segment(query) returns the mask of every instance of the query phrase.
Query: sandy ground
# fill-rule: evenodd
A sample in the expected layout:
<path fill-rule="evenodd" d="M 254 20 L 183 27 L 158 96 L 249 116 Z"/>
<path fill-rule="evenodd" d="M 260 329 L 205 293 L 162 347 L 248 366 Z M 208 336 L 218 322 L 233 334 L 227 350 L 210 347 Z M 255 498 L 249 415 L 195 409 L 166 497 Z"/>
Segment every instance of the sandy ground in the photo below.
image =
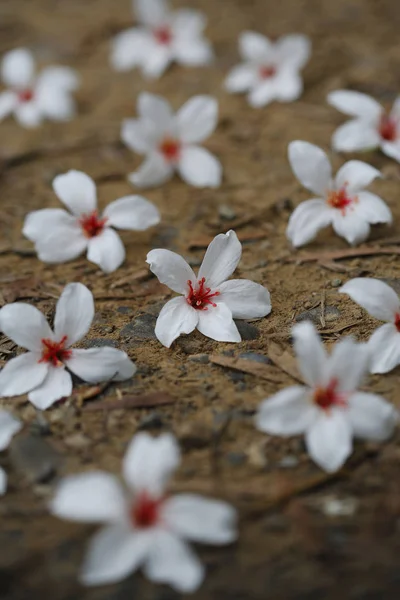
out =
<path fill-rule="evenodd" d="M 302 138 L 329 150 L 330 135 L 344 118 L 325 103 L 326 92 L 343 87 L 370 93 L 389 106 L 399 92 L 400 53 L 398 40 L 400 7 L 396 0 L 195 0 L 185 3 L 203 9 L 209 16 L 207 34 L 216 47 L 216 64 L 204 69 L 173 68 L 157 82 L 145 82 L 139 73 L 114 74 L 107 64 L 111 36 L 132 24 L 128 0 L 34 0 L 0 0 L 0 53 L 21 45 L 32 47 L 42 62 L 72 65 L 82 74 L 78 118 L 68 125 L 47 124 L 36 131 L 23 130 L 11 119 L 0 124 L 0 305 L 19 299 L 32 303 L 52 318 L 56 299 L 66 282 L 83 281 L 95 294 L 97 314 L 86 345 L 118 344 L 138 363 L 138 374 L 131 382 L 111 386 L 96 396 L 87 386 L 77 386 L 72 398 L 39 415 L 25 398 L 0 401 L 22 418 L 26 426 L 0 461 L 9 474 L 9 492 L 0 502 L 0 597 L 5 600 L 47 597 L 57 600 L 121 600 L 127 598 L 171 600 L 180 596 L 168 588 L 152 586 L 138 574 L 117 586 L 86 590 L 77 584 L 77 574 L 91 528 L 61 522 L 48 515 L 45 508 L 57 478 L 66 473 L 100 468 L 117 472 L 127 443 L 138 429 L 174 431 L 184 448 L 184 461 L 172 489 L 197 491 L 230 500 L 239 510 L 241 523 L 239 543 L 225 549 L 198 548 L 209 574 L 194 600 L 336 599 L 397 599 L 400 589 L 400 523 L 399 434 L 387 445 L 358 444 L 344 471 L 330 477 L 309 462 L 301 439 L 283 440 L 262 435 L 253 428 L 253 414 L 261 399 L 296 381 L 289 332 L 295 320 L 313 318 L 328 345 L 347 334 L 365 341 L 377 323 L 337 290 L 341 283 L 361 273 L 389 280 L 400 290 L 399 247 L 400 238 L 399 165 L 375 151 L 362 156 L 387 176 L 372 187 L 389 203 L 396 221 L 392 228 L 376 228 L 366 247 L 372 255 L 346 257 L 347 244 L 327 230 L 305 250 L 294 252 L 283 235 L 291 210 L 308 195 L 294 179 L 285 155 L 289 141 Z M 162 211 L 162 225 L 146 233 L 123 235 L 128 260 L 115 274 L 106 276 L 83 258 L 66 265 L 47 266 L 39 262 L 21 233 L 23 217 L 29 210 L 59 206 L 50 184 L 55 175 L 73 168 L 88 172 L 98 183 L 100 206 L 133 191 L 125 176 L 141 162 L 118 141 L 121 119 L 135 115 L 135 98 L 142 89 L 166 95 L 176 108 L 195 93 L 212 93 L 220 101 L 220 123 L 206 146 L 222 159 L 225 179 L 219 191 L 194 190 L 177 179 L 145 194 Z M 146 271 L 145 255 L 154 246 L 179 251 L 196 267 L 211 237 L 234 227 L 243 243 L 243 258 L 236 275 L 265 284 L 271 291 L 273 310 L 269 317 L 242 327 L 244 341 L 236 345 L 213 342 L 196 333 L 179 339 L 168 351 L 154 337 L 154 323 L 161 306 L 172 294 Z M 298 31 L 312 36 L 313 56 L 304 72 L 305 93 L 299 102 L 252 111 L 243 97 L 228 96 L 221 85 L 225 74 L 238 60 L 236 37 L 246 27 L 274 36 Z M 398 369 L 384 377 L 373 376 L 366 386 L 400 406 Z M 0 365 L 16 354 L 14 344 L 0 336 Z M 342 515 L 328 515 L 338 498 Z M 335 168 L 344 163 L 345 156 L 332 155 Z M 103 407 L 101 402 L 125 404 L 125 408 Z M 240 357 L 239 370 L 229 368 Z"/>

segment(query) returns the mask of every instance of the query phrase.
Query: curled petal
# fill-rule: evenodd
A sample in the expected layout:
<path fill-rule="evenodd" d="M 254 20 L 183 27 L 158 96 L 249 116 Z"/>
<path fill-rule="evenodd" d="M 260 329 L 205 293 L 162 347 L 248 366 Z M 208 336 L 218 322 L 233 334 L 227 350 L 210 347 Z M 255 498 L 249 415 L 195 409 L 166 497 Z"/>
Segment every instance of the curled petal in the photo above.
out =
<path fill-rule="evenodd" d="M 246 280 L 230 280 L 221 284 L 219 288 L 220 293 L 219 300 L 227 305 L 231 311 L 233 318 L 242 319 L 250 319 L 263 317 L 267 315 L 271 312 L 271 305 L 270 294 L 266 287 L 254 282 Z"/>
<path fill-rule="evenodd" d="M 393 324 L 389 323 L 378 328 L 371 336 L 367 344 L 371 359 L 370 362 L 370 369 L 371 373 L 386 373 L 397 367 L 400 363 L 400 334 L 397 329 Z"/>
<path fill-rule="evenodd" d="M 29 401 L 38 409 L 45 410 L 57 401 L 63 398 L 68 398 L 72 392 L 72 380 L 70 374 L 62 367 L 54 367 L 50 366 L 46 377 L 42 383 L 28 394 Z"/>
<path fill-rule="evenodd" d="M 141 196 L 132 196 L 134 195 L 121 198 L 113 202 L 107 206 L 104 212 L 104 216 L 108 219 L 107 224 L 114 227 L 128 230 L 143 231 L 159 223 L 160 221 L 160 214 L 156 206 Z"/>
<path fill-rule="evenodd" d="M 286 233 L 288 238 L 295 247 L 299 247 L 306 244 L 314 239 L 320 230 L 328 226 L 332 221 L 332 211 L 327 205 L 325 201 L 320 199 L 313 199 L 301 203 L 293 212 L 290 217 Z"/>
<path fill-rule="evenodd" d="M 242 252 L 242 246 L 234 231 L 230 230 L 225 234 L 218 234 L 209 245 L 199 270 L 198 279 L 205 277 L 206 281 L 206 285 L 212 289 L 216 288 L 222 283 L 230 277 L 235 270 L 240 260 Z"/>
<path fill-rule="evenodd" d="M 155 333 L 158 340 L 165 346 L 169 348 L 175 339 L 176 339 L 182 334 L 189 334 L 196 328 L 199 319 L 198 312 L 191 306 L 187 302 L 185 298 L 181 297 L 177 297 L 166 303 L 162 309 L 158 317 L 155 328 Z"/>
<path fill-rule="evenodd" d="M 128 374 L 126 370 L 128 357 L 126 353 L 113 347 L 105 346 L 105 347 L 85 349 L 73 349 L 71 358 L 64 361 L 66 366 L 75 374 L 83 380 L 92 383 L 97 383 L 110 380 L 114 378 L 121 380 L 121 375 Z"/>
<path fill-rule="evenodd" d="M 366 191 L 362 191 L 357 194 L 358 202 L 355 206 L 355 210 L 360 216 L 371 224 L 384 223 L 391 224 L 393 220 L 392 214 L 388 206 L 381 198 L 376 195 Z"/>
<path fill-rule="evenodd" d="M 376 318 L 384 321 L 393 322 L 397 314 L 400 313 L 400 304 L 399 297 L 389 285 L 377 279 L 363 277 L 365 278 L 354 278 L 349 281 L 339 289 L 339 292 L 348 294 L 352 300 L 367 310 L 369 314 Z"/>
<path fill-rule="evenodd" d="M 94 303 L 93 296 L 89 289 L 84 285 L 80 283 L 71 283 L 66 286 L 63 291 L 57 304 L 54 324 L 55 334 L 58 339 L 67 336 L 67 343 L 69 347 L 85 336 L 89 330 L 94 317 Z"/>
<path fill-rule="evenodd" d="M 302 185 L 311 191 L 322 196 L 325 195 L 326 190 L 330 188 L 332 175 L 330 162 L 325 152 L 319 147 L 304 141 L 294 141 L 289 144 L 288 153 L 291 167 L 295 175 Z"/>

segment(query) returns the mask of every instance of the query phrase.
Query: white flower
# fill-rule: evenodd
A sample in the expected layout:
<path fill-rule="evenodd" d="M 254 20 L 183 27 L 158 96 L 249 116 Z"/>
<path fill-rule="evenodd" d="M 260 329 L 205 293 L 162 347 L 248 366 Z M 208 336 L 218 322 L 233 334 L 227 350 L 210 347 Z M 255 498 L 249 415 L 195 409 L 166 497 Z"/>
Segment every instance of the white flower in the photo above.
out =
<path fill-rule="evenodd" d="M 391 404 L 377 395 L 356 390 L 368 369 L 369 354 L 365 344 L 357 344 L 349 337 L 335 344 L 332 354 L 328 356 L 314 327 L 309 321 L 293 326 L 294 345 L 300 370 L 307 386 L 293 386 L 279 392 L 261 404 L 256 419 L 256 425 L 258 429 L 267 433 L 286 437 L 304 433 L 308 452 L 315 463 L 328 472 L 333 472 L 340 468 L 352 452 L 352 437 L 378 441 L 385 440 L 391 436 L 397 421 L 397 412 Z"/>
<path fill-rule="evenodd" d="M 309 38 L 303 35 L 287 35 L 282 37 L 275 43 L 271 42 L 267 37 L 247 30 L 240 35 L 239 42 L 240 53 L 244 62 L 232 69 L 225 81 L 225 87 L 229 92 L 234 93 L 248 92 L 248 101 L 252 107 L 262 107 L 274 101 L 290 102 L 299 98 L 303 90 L 303 83 L 299 72 L 309 60 L 311 46 Z"/>
<path fill-rule="evenodd" d="M 180 255 L 165 249 L 156 249 L 149 252 L 146 259 L 151 271 L 156 275 L 160 282 L 181 295 L 170 300 L 162 309 L 156 322 L 155 333 L 160 342 L 168 348 L 181 333 L 189 334 L 196 328 L 204 335 L 217 341 L 240 342 L 241 337 L 233 319 L 251 319 L 263 317 L 269 314 L 271 310 L 270 295 L 267 289 L 261 285 L 248 280 L 239 279 L 226 281 L 235 270 L 241 258 L 242 246 L 233 230 L 225 234 L 218 234 L 208 247 L 197 277 L 192 269 Z"/>
<path fill-rule="evenodd" d="M 376 100 L 369 96 L 355 91 L 337 90 L 329 94 L 327 98 L 328 103 L 347 115 L 354 118 L 338 128 L 333 135 L 332 145 L 335 150 L 341 152 L 351 152 L 369 150 L 379 148 L 388 156 L 400 162 L 400 95 L 396 100 L 390 113 L 386 113 L 384 109 Z"/>
<path fill-rule="evenodd" d="M 62 263 L 76 258 L 86 250 L 88 260 L 98 265 L 104 272 L 109 273 L 117 269 L 125 259 L 125 249 L 119 235 L 113 228 L 137 231 L 142 231 L 160 222 L 160 216 L 156 207 L 141 196 L 126 196 L 109 204 L 100 216 L 97 210 L 96 187 L 94 181 L 83 172 L 71 170 L 65 174 L 57 176 L 53 182 L 53 189 L 60 200 L 66 205 L 70 212 L 60 209 L 43 209 L 29 213 L 24 221 L 23 234 L 34 243 L 39 259 L 48 263 Z"/>
<path fill-rule="evenodd" d="M 13 436 L 20 431 L 22 427 L 22 423 L 17 419 L 11 415 L 8 411 L 0 409 L 0 451 L 5 450 L 9 445 L 11 441 Z M 0 496 L 6 492 L 7 486 L 7 476 L 4 470 L 0 466 Z"/>
<path fill-rule="evenodd" d="M 18 396 L 29 392 L 28 399 L 38 408 L 44 410 L 61 398 L 70 396 L 72 391 L 72 379 L 66 368 L 83 380 L 92 383 L 110 380 L 127 380 L 135 373 L 136 368 L 125 352 L 109 347 L 85 349 L 76 349 L 70 347 L 84 337 L 90 328 L 94 315 L 94 305 L 92 293 L 82 283 L 71 283 L 65 287 L 57 304 L 53 332 L 44 316 L 36 307 L 23 303 L 15 303 L 9 304 L 0 309 L 0 330 L 17 344 L 29 351 L 9 360 L 0 372 L 0 397 Z"/>
<path fill-rule="evenodd" d="M 172 177 L 176 170 L 185 182 L 196 187 L 217 187 L 221 184 L 222 170 L 220 162 L 207 150 L 198 145 L 211 135 L 216 128 L 218 117 L 218 102 L 210 96 L 195 96 L 185 103 L 174 116 L 170 104 L 162 97 L 142 92 L 138 97 L 137 108 L 139 119 L 126 119 L 122 125 L 121 136 L 124 143 L 132 150 L 146 157 L 145 161 L 137 171 L 129 176 L 129 180 L 135 185 L 142 188 L 161 185 Z"/>
<path fill-rule="evenodd" d="M 229 544 L 237 538 L 235 509 L 224 502 L 204 498 L 194 494 L 166 495 L 166 483 L 180 462 L 180 452 L 174 437 L 170 434 L 164 434 L 155 439 L 146 433 L 139 433 L 130 442 L 123 463 L 123 474 L 128 490 L 128 494 L 113 475 L 98 471 L 68 477 L 61 482 L 52 501 L 51 510 L 57 517 L 82 522 L 103 522 L 107 524 L 91 541 L 81 574 L 81 581 L 88 586 L 118 582 L 141 567 L 148 578 L 157 583 L 166 583 L 183 593 L 192 592 L 200 585 L 204 577 L 205 570 L 185 540 L 217 545 Z"/>
<path fill-rule="evenodd" d="M 392 216 L 390 210 L 383 200 L 375 194 L 364 190 L 375 178 L 382 176 L 378 170 L 363 162 L 354 160 L 344 163 L 333 180 L 329 159 L 323 150 L 312 144 L 302 141 L 294 141 L 289 144 L 289 159 L 293 172 L 302 185 L 314 193 L 318 197 L 304 202 L 296 208 L 290 217 L 286 233 L 289 240 L 297 247 L 306 244 L 315 238 L 319 230 L 331 225 L 337 234 L 345 239 L 350 244 L 357 244 L 365 240 L 370 232 L 370 224 L 392 223 Z"/>
<path fill-rule="evenodd" d="M 125 71 L 135 67 L 140 67 L 144 75 L 149 78 L 159 78 L 173 61 L 186 66 L 199 66 L 209 64 L 214 56 L 210 45 L 203 35 L 203 31 L 206 26 L 206 19 L 202 13 L 192 9 L 181 9 L 174 12 L 170 12 L 167 0 L 133 0 L 133 8 L 139 22 L 140 26 L 126 30 L 115 37 L 112 44 L 111 63 L 116 70 Z"/>
<path fill-rule="evenodd" d="M 387 373 L 400 364 L 400 300 L 394 290 L 384 282 L 374 278 L 356 278 L 349 281 L 339 289 L 339 292 L 347 294 L 358 304 L 367 310 L 370 315 L 387 323 L 376 330 L 370 338 L 368 342 L 370 357 L 370 372 L 375 373 Z"/>
<path fill-rule="evenodd" d="M 74 70 L 66 67 L 48 67 L 42 70 L 36 77 L 34 59 L 30 51 L 24 48 L 19 48 L 4 55 L 1 65 L 1 79 L 8 89 L 7 91 L 0 93 L 0 120 L 13 113 L 22 126 L 29 128 L 36 127 L 45 119 L 57 121 L 68 121 L 75 115 L 75 105 L 71 93 L 77 89 L 79 84 L 78 78 Z"/>

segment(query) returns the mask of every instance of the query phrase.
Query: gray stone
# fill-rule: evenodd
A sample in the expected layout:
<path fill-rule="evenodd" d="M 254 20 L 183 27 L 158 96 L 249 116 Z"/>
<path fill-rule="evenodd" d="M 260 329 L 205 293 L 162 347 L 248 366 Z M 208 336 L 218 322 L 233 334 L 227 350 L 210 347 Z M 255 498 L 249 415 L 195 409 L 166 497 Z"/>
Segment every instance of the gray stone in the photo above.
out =
<path fill-rule="evenodd" d="M 107 338 L 92 338 L 94 339 L 89 339 L 84 341 L 83 346 L 86 348 L 111 347 L 115 347 L 114 348 L 118 347 L 118 343 L 115 340 Z"/>
<path fill-rule="evenodd" d="M 231 220 L 235 219 L 236 215 L 235 211 L 232 208 L 225 204 L 223 204 L 218 207 L 218 212 L 221 218 L 225 219 L 226 220 Z"/>
<path fill-rule="evenodd" d="M 273 364 L 271 360 L 266 356 L 256 353 L 250 352 L 247 352 L 239 354 L 239 358 L 242 359 L 250 360 L 256 362 L 266 364 Z"/>
<path fill-rule="evenodd" d="M 149 414 L 145 415 L 139 424 L 138 429 L 160 429 L 164 424 L 163 417 L 159 412 L 154 411 Z"/>
<path fill-rule="evenodd" d="M 292 455 L 290 455 L 283 457 L 279 462 L 279 466 L 282 468 L 294 468 L 298 466 L 299 462 L 298 458 L 297 457 Z"/>
<path fill-rule="evenodd" d="M 168 225 L 159 225 L 157 229 L 157 233 L 153 236 L 152 240 L 152 244 L 153 248 L 158 248 L 175 249 L 175 245 L 174 242 L 178 235 L 179 231 L 176 227 Z"/>
<path fill-rule="evenodd" d="M 258 338 L 260 334 L 258 328 L 254 325 L 242 320 L 235 320 L 235 323 L 243 340 L 253 340 Z"/>
<path fill-rule="evenodd" d="M 190 356 L 188 360 L 199 363 L 204 364 L 208 364 L 209 362 L 209 358 L 207 354 L 198 354 L 196 355 Z"/>
<path fill-rule="evenodd" d="M 153 315 L 145 313 L 136 318 L 129 324 L 123 327 L 119 335 L 127 340 L 135 340 L 156 339 L 154 331 L 157 318 Z"/>
<path fill-rule="evenodd" d="M 295 320 L 298 322 L 309 320 L 316 324 L 320 324 L 321 314 L 321 308 L 319 305 L 318 307 L 305 311 L 298 315 Z M 326 306 L 324 312 L 325 322 L 331 322 L 337 320 L 341 315 L 341 314 L 338 308 L 334 306 Z"/>
<path fill-rule="evenodd" d="M 134 310 L 130 307 L 125 306 L 121 306 L 117 308 L 117 312 L 121 314 L 131 314 L 133 311 Z"/>
<path fill-rule="evenodd" d="M 47 482 L 54 477 L 60 464 L 60 457 L 53 447 L 42 437 L 29 433 L 14 437 L 9 448 L 9 453 L 10 459 L 15 468 L 22 472 L 28 481 L 32 483 L 40 483 Z"/>
<path fill-rule="evenodd" d="M 247 458 L 246 454 L 241 452 L 229 452 L 226 456 L 226 460 L 233 466 L 239 466 L 245 463 Z"/>

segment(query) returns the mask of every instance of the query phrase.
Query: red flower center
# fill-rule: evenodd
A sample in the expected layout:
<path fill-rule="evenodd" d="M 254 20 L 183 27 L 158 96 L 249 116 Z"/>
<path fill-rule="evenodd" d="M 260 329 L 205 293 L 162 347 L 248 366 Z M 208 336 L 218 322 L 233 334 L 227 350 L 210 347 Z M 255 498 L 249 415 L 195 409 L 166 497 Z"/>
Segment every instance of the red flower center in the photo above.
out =
<path fill-rule="evenodd" d="M 179 141 L 171 138 L 165 138 L 160 145 L 160 150 L 164 157 L 168 162 L 176 162 L 179 158 L 181 145 Z"/>
<path fill-rule="evenodd" d="M 210 288 L 205 286 L 205 276 L 202 279 L 198 281 L 198 287 L 194 290 L 192 282 L 188 279 L 189 293 L 185 300 L 194 308 L 200 310 L 208 310 L 208 304 L 214 307 L 218 306 L 211 299 L 220 295 L 220 292 L 218 291 L 212 293 Z"/>
<path fill-rule="evenodd" d="M 398 331 L 400 332 L 400 315 L 398 312 L 395 316 L 395 321 L 394 323 Z"/>
<path fill-rule="evenodd" d="M 345 185 L 339 190 L 334 190 L 330 191 L 328 195 L 327 202 L 331 207 L 342 210 L 343 214 L 345 211 L 345 209 L 355 201 L 357 198 L 349 196 Z"/>
<path fill-rule="evenodd" d="M 276 75 L 277 71 L 276 67 L 275 67 L 271 65 L 269 66 L 264 66 L 260 67 L 259 71 L 259 75 L 261 79 L 267 79 L 271 78 Z"/>
<path fill-rule="evenodd" d="M 382 115 L 379 126 L 379 133 L 382 139 L 389 141 L 394 141 L 398 138 L 397 131 L 397 122 L 394 118 L 389 115 Z"/>
<path fill-rule="evenodd" d="M 161 26 L 153 31 L 154 36 L 158 43 L 164 45 L 169 45 L 172 41 L 173 36 L 172 33 L 171 29 L 167 26 Z"/>
<path fill-rule="evenodd" d="M 338 382 L 336 379 L 332 379 L 326 388 L 320 387 L 315 390 L 313 400 L 321 409 L 328 410 L 334 406 L 347 407 L 346 396 L 342 393 L 338 392 L 337 388 L 338 386 Z"/>
<path fill-rule="evenodd" d="M 132 524 L 138 528 L 148 528 L 154 526 L 159 520 L 160 507 L 162 503 L 162 499 L 154 499 L 145 491 L 138 495 L 131 508 L 130 515 Z"/>
<path fill-rule="evenodd" d="M 34 93 L 32 89 L 24 89 L 26 90 L 22 90 L 18 91 L 18 98 L 19 102 L 24 103 L 29 102 L 33 99 L 34 95 Z"/>
<path fill-rule="evenodd" d="M 65 348 L 65 346 L 67 339 L 66 335 L 58 342 L 48 339 L 42 339 L 41 341 L 43 346 L 41 359 L 38 361 L 41 363 L 51 363 L 54 367 L 58 367 L 63 365 L 63 361 L 71 358 L 72 354 L 72 350 Z"/>
<path fill-rule="evenodd" d="M 79 221 L 80 224 L 86 237 L 90 238 L 94 237 L 98 235 L 103 231 L 107 218 L 99 218 L 97 211 L 87 214 L 82 215 Z"/>

